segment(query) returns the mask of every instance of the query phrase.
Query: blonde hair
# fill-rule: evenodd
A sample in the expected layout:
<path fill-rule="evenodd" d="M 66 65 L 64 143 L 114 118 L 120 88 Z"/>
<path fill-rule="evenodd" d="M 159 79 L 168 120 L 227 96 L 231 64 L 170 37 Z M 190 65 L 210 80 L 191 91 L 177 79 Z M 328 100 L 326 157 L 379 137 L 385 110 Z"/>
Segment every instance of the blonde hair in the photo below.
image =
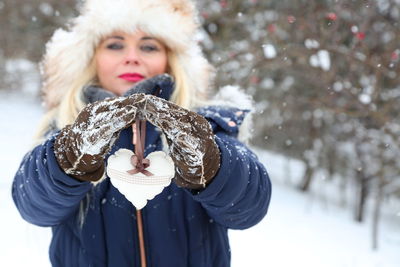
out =
<path fill-rule="evenodd" d="M 52 128 L 59 129 L 73 123 L 79 113 L 86 105 L 82 96 L 82 91 L 86 86 L 98 83 L 97 79 L 95 61 L 93 57 L 88 67 L 78 77 L 75 81 L 72 81 L 70 88 L 65 94 L 58 105 L 50 108 L 43 117 L 39 125 L 35 138 L 36 142 L 41 142 L 45 137 L 46 133 L 52 130 Z M 175 103 L 180 106 L 189 109 L 202 105 L 206 100 L 204 95 L 196 95 L 195 89 L 188 86 L 190 77 L 189 77 L 180 63 L 176 54 L 171 49 L 167 49 L 168 65 L 168 73 L 174 78 L 175 86 L 174 90 L 171 96 L 170 101 Z"/>
<path fill-rule="evenodd" d="M 200 92 L 190 85 L 194 83 L 189 79 L 191 79 L 181 64 L 176 53 L 172 53 L 169 49 L 168 56 L 169 74 L 174 77 L 175 81 L 175 87 L 172 95 L 170 101 L 171 101 L 184 108 L 191 109 L 208 104 L 209 96 L 206 92 Z M 212 68 L 210 65 L 207 71 L 212 72 Z M 202 75 L 199 72 L 198 75 Z"/>

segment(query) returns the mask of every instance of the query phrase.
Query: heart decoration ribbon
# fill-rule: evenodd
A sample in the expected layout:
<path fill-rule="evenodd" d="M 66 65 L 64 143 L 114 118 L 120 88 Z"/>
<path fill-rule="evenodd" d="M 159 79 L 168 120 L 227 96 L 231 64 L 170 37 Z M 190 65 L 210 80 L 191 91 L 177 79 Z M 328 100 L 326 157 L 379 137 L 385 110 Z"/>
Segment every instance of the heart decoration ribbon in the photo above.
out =
<path fill-rule="evenodd" d="M 133 141 L 135 145 L 135 154 L 131 156 L 131 163 L 134 168 L 131 170 L 127 170 L 128 173 L 134 175 L 132 174 L 142 173 L 147 176 L 153 176 L 154 174 L 145 169 L 150 166 L 150 162 L 149 160 L 144 158 L 144 147 L 145 143 L 146 125 L 146 121 L 137 119 L 135 123 L 136 124 L 132 126 L 133 128 L 134 137 L 132 138 L 136 139 L 136 143 L 134 139 Z M 136 125 L 136 129 L 135 131 L 135 127 Z"/>

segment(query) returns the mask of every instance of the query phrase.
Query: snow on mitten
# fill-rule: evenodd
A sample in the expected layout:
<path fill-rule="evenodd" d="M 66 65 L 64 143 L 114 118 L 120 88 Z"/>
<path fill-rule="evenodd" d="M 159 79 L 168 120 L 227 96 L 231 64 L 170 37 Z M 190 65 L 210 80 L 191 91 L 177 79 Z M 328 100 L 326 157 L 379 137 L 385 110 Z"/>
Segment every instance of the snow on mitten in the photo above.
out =
<path fill-rule="evenodd" d="M 170 147 L 170 155 L 175 165 L 176 172 L 174 180 L 177 185 L 191 189 L 199 189 L 203 188 L 213 179 L 220 167 L 220 151 L 214 139 L 214 135 L 208 121 L 202 116 L 163 99 L 150 95 L 145 95 L 145 101 L 141 103 L 138 109 L 139 114 L 151 123 L 162 130 L 165 135 Z"/>
<path fill-rule="evenodd" d="M 89 104 L 79 113 L 74 123 L 63 128 L 55 139 L 54 148 L 55 155 L 60 167 L 69 175 L 83 181 L 97 181 L 104 175 L 104 158 L 118 137 L 121 130 L 129 126 L 134 122 L 137 112 L 136 104 L 142 100 L 140 96 L 133 98 L 122 97 L 120 98 L 111 98 Z"/>

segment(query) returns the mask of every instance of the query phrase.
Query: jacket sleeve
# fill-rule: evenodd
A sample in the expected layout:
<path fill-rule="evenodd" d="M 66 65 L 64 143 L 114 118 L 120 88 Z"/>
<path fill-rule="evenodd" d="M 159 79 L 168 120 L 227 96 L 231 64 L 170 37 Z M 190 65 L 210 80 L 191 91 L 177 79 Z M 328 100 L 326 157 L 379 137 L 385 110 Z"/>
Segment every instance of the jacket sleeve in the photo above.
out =
<path fill-rule="evenodd" d="M 219 121 L 214 115 L 210 117 L 212 126 L 216 131 L 216 141 L 219 147 L 221 154 L 221 165 L 217 174 L 207 188 L 199 193 L 194 195 L 194 199 L 200 202 L 214 220 L 224 226 L 233 229 L 245 229 L 254 225 L 263 219 L 267 212 L 271 196 L 271 183 L 265 167 L 260 163 L 254 153 L 250 151 L 247 147 L 236 139 L 237 127 L 241 122 L 237 117 L 229 116 L 223 116 L 224 120 Z M 222 129 L 228 129 L 230 126 L 232 129 L 228 131 Z M 229 117 L 237 119 L 228 120 Z"/>
<path fill-rule="evenodd" d="M 66 175 L 59 167 L 53 151 L 54 136 L 35 148 L 26 154 L 15 176 L 12 188 L 12 197 L 22 217 L 29 222 L 41 226 L 52 226 L 58 224 L 76 211 L 79 207 L 79 202 L 86 194 L 92 186 L 89 182 L 81 182 Z"/>

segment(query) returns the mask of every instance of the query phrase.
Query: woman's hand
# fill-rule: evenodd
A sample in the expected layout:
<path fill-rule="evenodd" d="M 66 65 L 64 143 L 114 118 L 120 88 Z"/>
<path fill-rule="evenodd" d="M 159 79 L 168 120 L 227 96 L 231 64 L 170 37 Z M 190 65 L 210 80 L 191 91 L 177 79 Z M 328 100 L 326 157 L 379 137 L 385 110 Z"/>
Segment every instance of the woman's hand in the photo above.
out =
<path fill-rule="evenodd" d="M 54 147 L 54 152 L 60 166 L 67 174 L 84 181 L 97 181 L 104 175 L 104 158 L 118 137 L 121 130 L 133 124 L 137 113 L 137 107 L 138 102 L 143 101 L 143 95 L 138 95 L 134 98 L 129 98 L 125 97 L 117 98 L 112 98 L 92 103 L 86 106 L 78 115 L 74 123 L 63 128 L 55 140 Z"/>
<path fill-rule="evenodd" d="M 118 137 L 121 130 L 133 124 L 136 118 L 145 119 L 163 131 L 170 146 L 170 154 L 176 166 L 175 182 L 180 186 L 192 189 L 200 189 L 205 187 L 214 177 L 219 169 L 220 163 L 220 153 L 210 125 L 206 119 L 197 113 L 187 110 L 161 98 L 150 95 L 134 94 L 128 97 L 114 98 L 92 103 L 85 107 L 79 114 L 75 122 L 63 128 L 55 140 L 54 149 L 57 160 L 61 168 L 68 174 L 78 179 L 86 181 L 97 181 L 104 175 L 104 158 Z"/>
<path fill-rule="evenodd" d="M 214 177 L 219 169 L 220 163 L 220 151 L 214 139 L 214 135 L 208 121 L 200 115 L 194 112 L 185 109 L 161 98 L 150 95 L 141 95 L 145 100 L 140 102 L 140 108 L 138 105 L 138 111 L 140 117 L 144 118 L 163 131 L 170 146 L 170 154 L 175 164 L 176 169 L 175 182 L 180 186 L 192 189 L 200 189 L 205 187 Z M 136 97 L 140 95 L 134 95 L 131 97 Z"/>

